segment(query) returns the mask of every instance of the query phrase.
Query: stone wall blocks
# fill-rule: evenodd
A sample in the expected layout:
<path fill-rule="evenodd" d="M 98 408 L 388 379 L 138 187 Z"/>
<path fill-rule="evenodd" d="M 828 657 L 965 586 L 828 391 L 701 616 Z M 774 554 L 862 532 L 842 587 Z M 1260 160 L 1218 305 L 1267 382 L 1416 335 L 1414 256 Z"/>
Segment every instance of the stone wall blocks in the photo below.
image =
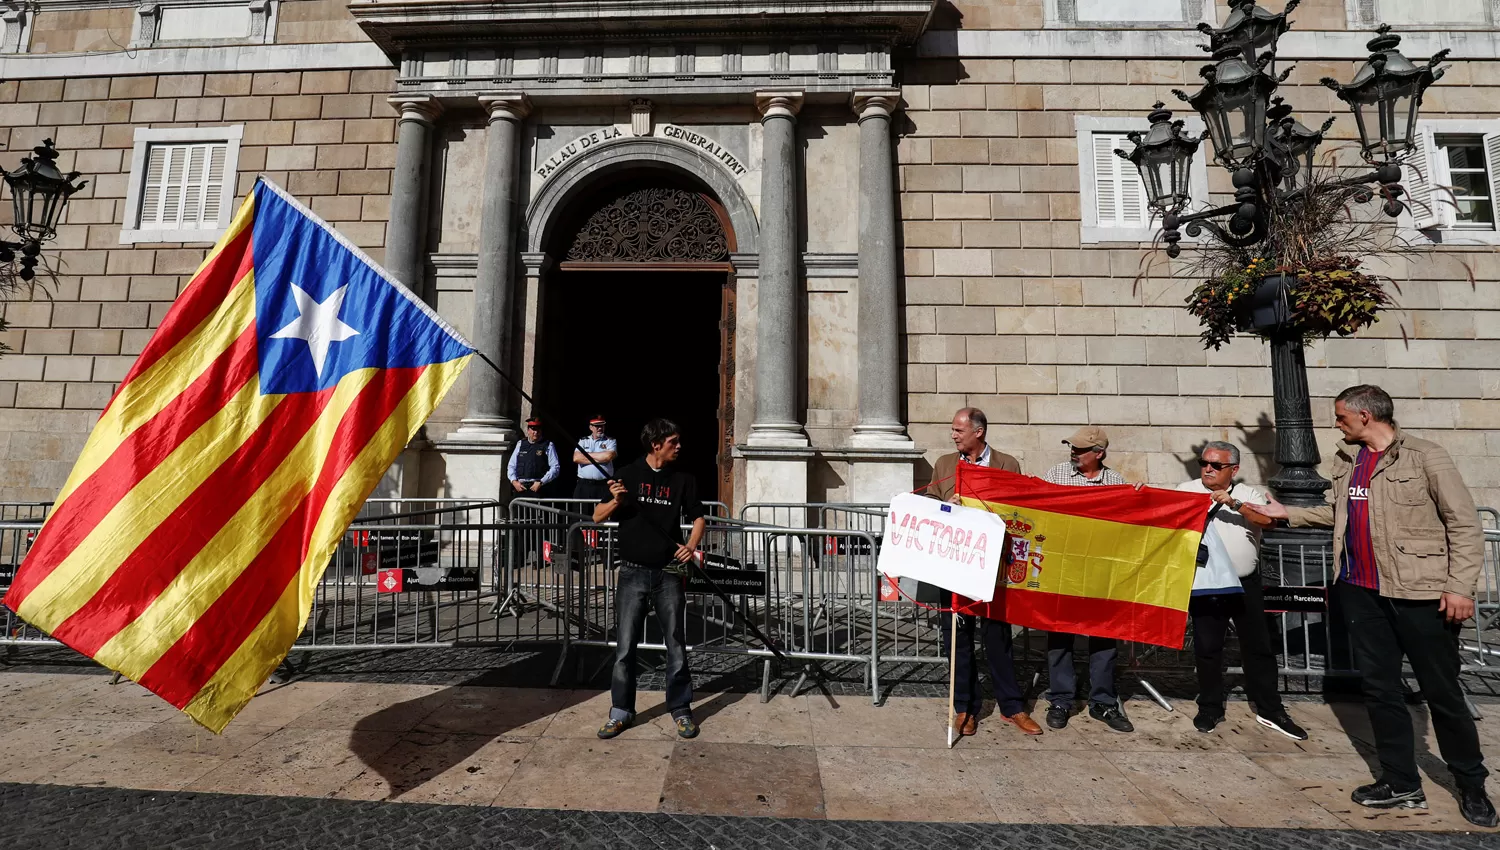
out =
<path fill-rule="evenodd" d="M 937 373 L 938 392 L 942 393 L 959 394 L 996 394 L 996 367 L 989 365 L 947 365 L 938 368 Z"/>
<path fill-rule="evenodd" d="M 336 225 L 340 232 L 354 244 L 361 248 L 368 248 L 381 247 L 385 244 L 386 222 L 362 221 L 337 222 Z"/>
<path fill-rule="evenodd" d="M 902 191 L 939 192 L 963 192 L 964 167 L 954 164 L 941 165 L 915 165 L 905 166 L 900 169 Z"/>
<path fill-rule="evenodd" d="M 86 106 L 84 102 L 70 101 L 55 101 L 41 104 L 38 117 L 39 123 L 56 125 L 79 124 L 83 122 Z"/>
<path fill-rule="evenodd" d="M 93 328 L 100 327 L 101 311 L 101 304 L 96 302 L 59 302 L 53 305 L 51 325 L 57 328 Z M 111 313 L 118 306 L 111 304 Z"/>
<path fill-rule="evenodd" d="M 1074 395 L 1057 395 L 1051 396 L 1033 395 L 1028 398 L 1028 413 L 1031 424 L 1078 425 L 1086 423 L 1088 414 L 1086 397 Z"/>
<path fill-rule="evenodd" d="M 1056 334 L 1055 308 L 1047 306 L 1000 306 L 995 309 L 997 332 L 1003 334 Z"/>
<path fill-rule="evenodd" d="M 1121 391 L 1123 395 L 1166 396 L 1174 396 L 1178 393 L 1176 368 L 1164 367 L 1120 365 L 1119 378 Z"/>
<path fill-rule="evenodd" d="M 359 93 L 389 93 L 395 91 L 395 69 L 374 69 L 353 71 L 350 78 L 350 86 L 349 91 Z"/>
<path fill-rule="evenodd" d="M 989 219 L 991 215 L 990 195 L 982 194 L 975 195 L 969 194 L 942 193 L 932 195 L 933 217 L 937 219 Z"/>
<path fill-rule="evenodd" d="M 107 355 L 112 356 L 121 354 L 121 330 L 78 330 L 72 332 L 72 353 L 84 355 Z"/>
<path fill-rule="evenodd" d="M 1046 220 L 1052 216 L 1048 195 L 1040 194 L 999 193 L 991 196 L 992 204 L 996 217 L 1022 221 L 1035 220 Z"/>
<path fill-rule="evenodd" d="M 1234 396 L 1239 394 L 1237 369 L 1233 367 L 1220 367 L 1204 366 L 1202 367 L 1177 367 L 1177 378 L 1178 392 L 1183 395 L 1196 396 Z"/>
<path fill-rule="evenodd" d="M 1153 337 L 1146 340 L 1146 359 L 1140 362 L 1156 366 L 1207 366 L 1207 357 L 1199 340 L 1191 338 L 1173 337 Z"/>
<path fill-rule="evenodd" d="M 907 378 L 906 387 L 913 404 L 917 398 L 925 394 L 932 394 L 937 392 L 936 376 L 936 366 L 928 364 L 908 364 L 906 368 Z"/>
<path fill-rule="evenodd" d="M 316 95 L 295 95 L 293 96 L 281 96 L 272 98 L 271 118 L 277 120 L 288 120 L 307 121 L 311 119 L 317 119 L 321 116 L 323 107 L 321 97 Z"/>
<path fill-rule="evenodd" d="M 927 278 L 929 279 L 908 280 L 906 304 L 911 305 L 959 305 L 963 303 L 962 280 L 950 278 Z"/>
<path fill-rule="evenodd" d="M 942 334 L 995 334 L 995 308 L 974 307 L 940 306 L 936 308 L 937 331 Z"/>
<path fill-rule="evenodd" d="M 129 124 L 115 123 L 103 126 L 100 143 L 100 147 L 106 149 L 128 150 L 134 147 L 134 126 Z M 101 193 L 97 180 L 92 183 L 96 196 Z M 129 106 L 131 102 L 121 101 L 120 106 Z M 123 192 L 118 196 L 123 197 Z"/>
<path fill-rule="evenodd" d="M 372 96 L 367 94 L 352 94 L 350 95 L 331 95 L 322 97 L 322 117 L 326 119 L 336 118 L 345 119 L 367 119 L 372 117 Z"/>
<path fill-rule="evenodd" d="M 1476 314 L 1471 311 L 1462 311 L 1415 310 L 1411 313 L 1413 334 L 1420 339 L 1473 339 L 1476 335 Z"/>
<path fill-rule="evenodd" d="M 224 99 L 199 97 L 179 99 L 176 104 L 176 120 L 180 122 L 192 122 L 201 124 L 222 122 L 223 117 Z"/>
<path fill-rule="evenodd" d="M 1386 341 L 1386 364 L 1392 368 L 1448 368 L 1448 343 L 1441 340 L 1391 339 Z"/>
<path fill-rule="evenodd" d="M 974 138 L 1015 137 L 1018 132 L 1018 119 L 1016 111 L 982 110 L 962 113 L 960 128 L 963 136 Z"/>
<path fill-rule="evenodd" d="M 967 83 L 952 85 L 934 85 L 929 87 L 929 108 L 933 110 L 964 110 L 981 111 L 985 109 L 985 91 L 984 87 Z"/>
<path fill-rule="evenodd" d="M 104 77 L 80 77 L 68 79 L 64 88 L 63 99 L 73 101 L 94 101 L 108 99 L 111 79 Z M 18 90 L 18 83 L 11 83 Z"/>
<path fill-rule="evenodd" d="M 338 192 L 342 194 L 363 195 L 388 195 L 390 188 L 390 175 L 388 171 L 368 170 L 340 172 L 338 182 Z"/>
<path fill-rule="evenodd" d="M 1048 140 L 1028 138 L 1010 139 L 999 138 L 989 140 L 991 164 L 1012 165 L 1042 165 L 1048 162 Z"/>
<path fill-rule="evenodd" d="M 906 134 L 921 137 L 955 137 L 960 135 L 961 122 L 960 117 L 962 113 L 956 112 L 927 111 L 907 113 L 911 125 Z"/>
<path fill-rule="evenodd" d="M 1087 399 L 1087 423 L 1104 427 L 1115 426 L 1150 425 L 1147 399 L 1138 397 L 1124 397 L 1116 395 L 1094 395 Z M 1112 434 L 1112 446 L 1115 439 L 1124 439 L 1127 434 L 1135 434 L 1137 439 L 1156 432 L 1131 429 Z M 1160 438 L 1159 433 L 1155 439 L 1159 446 Z"/>
<path fill-rule="evenodd" d="M 950 248 L 963 247 L 963 238 L 959 222 L 910 221 L 902 223 L 903 244 L 913 247 Z"/>
<path fill-rule="evenodd" d="M 1003 394 L 1056 394 L 1058 390 L 1057 367 L 1053 365 L 1018 364 L 998 366 L 998 391 Z"/>
<path fill-rule="evenodd" d="M 93 368 L 93 358 L 85 356 L 46 356 L 42 380 L 49 381 L 87 381 L 91 379 Z"/>
<path fill-rule="evenodd" d="M 1043 104 L 1045 109 L 1052 110 L 1083 111 L 1098 111 L 1101 107 L 1101 91 L 1099 86 L 1074 84 L 1067 86 L 1045 86 L 1043 92 Z M 1124 101 L 1109 101 L 1113 103 L 1119 103 Z"/>
<path fill-rule="evenodd" d="M 1477 340 L 1475 341 L 1452 341 L 1445 343 L 1446 351 L 1446 360 L 1452 369 L 1491 369 L 1500 364 L 1500 340 Z"/>
<path fill-rule="evenodd" d="M 395 163 L 397 146 L 393 144 L 373 145 L 368 149 L 366 167 L 372 169 L 389 169 L 394 167 Z"/>
<path fill-rule="evenodd" d="M 926 111 L 931 108 L 930 91 L 930 86 L 918 84 L 908 84 L 901 87 L 902 97 L 904 108 L 908 111 Z"/>
<path fill-rule="evenodd" d="M 935 164 L 989 163 L 988 141 L 983 139 L 939 138 L 932 140 L 932 159 Z"/>
<path fill-rule="evenodd" d="M 328 221 L 358 221 L 361 216 L 361 198 L 354 196 L 321 196 L 310 199 L 313 212 Z"/>
<path fill-rule="evenodd" d="M 897 162 L 902 165 L 913 164 L 926 164 L 931 163 L 931 139 L 918 139 L 902 136 L 897 139 L 896 150 Z"/>
<path fill-rule="evenodd" d="M 108 253 L 105 251 L 73 250 L 64 255 L 60 255 L 56 258 L 55 265 L 60 273 L 70 275 L 101 275 L 105 273 Z M 53 297 L 58 298 L 57 293 L 53 292 Z"/>
<path fill-rule="evenodd" d="M 965 59 L 964 64 L 964 69 L 968 75 L 964 81 L 965 85 L 971 86 L 978 83 L 1008 83 L 1014 80 L 1014 62 L 1010 59 Z"/>
<path fill-rule="evenodd" d="M 898 206 L 902 220 L 930 220 L 934 218 L 932 194 L 916 192 L 902 192 L 898 200 Z"/>
<path fill-rule="evenodd" d="M 937 248 L 933 252 L 934 271 L 936 275 L 953 277 L 986 276 L 992 274 L 992 252 L 988 249 L 963 249 Z"/>
<path fill-rule="evenodd" d="M 962 221 L 961 225 L 962 233 L 962 246 L 972 248 L 988 247 L 995 248 L 1014 248 L 1020 245 L 1020 226 L 1018 222 L 1000 221 Z"/>
<path fill-rule="evenodd" d="M 6 337 L 13 335 L 20 337 L 20 341 L 5 340 L 7 345 L 11 345 L 14 350 L 26 354 L 44 355 L 49 354 L 72 354 L 74 330 L 46 329 L 36 328 L 29 331 L 6 331 Z"/>
<path fill-rule="evenodd" d="M 45 103 L 63 100 L 65 80 L 61 79 L 27 79 L 20 82 L 16 100 L 22 102 L 41 102 Z"/>
<path fill-rule="evenodd" d="M 0 380 L 27 382 L 42 381 L 46 357 L 39 355 L 13 354 L 0 358 Z"/>
<path fill-rule="evenodd" d="M 104 313 L 100 318 L 98 326 L 104 328 L 145 328 L 154 327 L 150 321 L 150 303 L 125 303 L 112 305 L 110 310 Z"/>
<path fill-rule="evenodd" d="M 157 76 L 133 76 L 131 77 L 115 77 L 110 82 L 109 95 L 110 99 L 149 99 L 156 95 Z"/>
<path fill-rule="evenodd" d="M 1042 138 L 1076 138 L 1072 114 L 1065 112 L 1019 112 L 1018 117 L 1018 132 L 1021 137 Z"/>
<path fill-rule="evenodd" d="M 1012 336 L 986 335 L 967 338 L 967 359 L 969 363 L 986 364 L 1023 364 L 1027 362 L 1027 355 L 1024 337 Z"/>
<path fill-rule="evenodd" d="M 1403 427 L 1420 428 L 1465 428 L 1488 429 L 1500 427 L 1500 416 L 1495 415 L 1500 409 L 1496 402 L 1467 400 L 1463 401 L 1401 399 L 1396 406 L 1397 416 Z M 1332 405 L 1324 405 L 1325 410 Z"/>
<path fill-rule="evenodd" d="M 980 277 L 982 278 L 966 278 L 962 281 L 964 304 L 972 306 L 1018 306 L 1023 303 L 1022 288 L 1019 280 L 1011 278 Z"/>
<path fill-rule="evenodd" d="M 1041 83 L 1054 84 L 1071 82 L 1069 61 L 1065 59 L 1016 59 L 1014 65 L 1014 78 L 1019 83 Z"/>
<path fill-rule="evenodd" d="M 14 128 L 19 127 L 29 127 L 37 124 L 41 105 L 37 103 L 0 103 L 0 125 Z"/>
<path fill-rule="evenodd" d="M 351 77 L 351 71 L 307 71 L 302 74 L 300 90 L 301 94 L 344 94 L 350 91 Z"/>
<path fill-rule="evenodd" d="M 273 102 L 273 98 L 267 97 L 231 97 L 226 99 L 224 103 L 223 116 L 225 121 L 237 122 L 254 121 L 264 121 L 270 119 Z"/>
<path fill-rule="evenodd" d="M 1022 248 L 1013 249 L 992 249 L 992 266 L 997 274 L 1025 278 L 1045 278 L 1054 273 L 1051 255 L 1045 251 L 1029 250 Z M 1028 296 L 1027 303 L 1037 303 Z"/>
<path fill-rule="evenodd" d="M 300 91 L 301 72 L 258 72 L 254 74 L 251 89 L 252 93 L 258 95 L 297 95 Z"/>
<path fill-rule="evenodd" d="M 373 143 L 388 144 L 393 141 L 395 125 L 394 120 L 382 118 L 368 119 L 344 120 L 344 142 L 349 143 Z"/>
<path fill-rule="evenodd" d="M 121 331 L 121 345 L 120 354 L 134 357 L 138 357 L 154 333 L 152 329 L 131 329 Z"/>
<path fill-rule="evenodd" d="M 114 393 L 115 385 L 110 383 L 95 383 L 81 384 L 73 383 L 65 385 L 63 407 L 67 408 L 93 411 L 102 409 L 108 402 Z"/>
<path fill-rule="evenodd" d="M 367 148 L 363 145 L 351 144 L 343 145 L 323 145 L 318 147 L 316 160 L 318 169 L 333 169 L 350 170 L 364 168 L 366 161 Z"/>
<path fill-rule="evenodd" d="M 1022 169 L 1017 166 L 965 165 L 962 169 L 962 190 L 970 192 L 1015 192 L 1020 190 Z"/>
<path fill-rule="evenodd" d="M 1087 364 L 1085 337 L 1035 336 L 1027 336 L 1026 341 L 1026 362 L 1034 364 L 1079 365 Z"/>
<path fill-rule="evenodd" d="M 1063 335 L 1082 335 L 1100 340 L 1100 352 L 1107 350 L 1110 344 L 1108 340 L 1116 331 L 1113 309 L 1101 307 L 1075 307 L 1065 306 L 1056 308 L 1056 319 L 1059 333 Z M 1139 338 L 1131 337 L 1132 342 L 1120 344 L 1127 346 L 1133 353 L 1139 344 Z M 1091 362 L 1116 363 L 1121 361 L 1115 360 L 1095 360 L 1092 356 L 1093 349 L 1091 346 Z M 1126 362 L 1140 364 L 1142 359 L 1134 359 Z"/>
<path fill-rule="evenodd" d="M 912 397 L 908 413 L 910 421 L 914 423 L 926 423 L 949 424 L 957 410 L 968 405 L 970 396 L 962 394 L 949 394 L 931 393 Z"/>
<path fill-rule="evenodd" d="M 1173 397 L 1150 397 L 1148 401 L 1148 410 L 1152 425 L 1176 425 L 1185 426 L 1198 425 L 1209 421 L 1209 400 L 1201 398 Z"/>
<path fill-rule="evenodd" d="M 366 196 L 361 199 L 362 203 L 360 217 L 364 221 L 388 221 L 390 217 L 390 196 Z"/>
<path fill-rule="evenodd" d="M 1057 366 L 1059 393 L 1070 394 L 1099 395 L 1104 394 L 1113 395 L 1118 393 L 1118 369 L 1113 366 L 1079 365 Z"/>

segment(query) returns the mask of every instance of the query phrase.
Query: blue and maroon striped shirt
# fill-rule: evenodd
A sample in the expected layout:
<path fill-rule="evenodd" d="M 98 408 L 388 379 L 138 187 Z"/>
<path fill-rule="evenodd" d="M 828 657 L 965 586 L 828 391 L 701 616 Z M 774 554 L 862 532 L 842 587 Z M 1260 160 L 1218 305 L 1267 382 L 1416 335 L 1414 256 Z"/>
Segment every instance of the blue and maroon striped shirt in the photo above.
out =
<path fill-rule="evenodd" d="M 1348 485 L 1347 520 L 1341 570 L 1339 579 L 1372 590 L 1379 590 L 1379 579 L 1372 539 L 1369 509 L 1369 494 L 1372 478 L 1383 453 L 1361 447 L 1351 472 Z"/>

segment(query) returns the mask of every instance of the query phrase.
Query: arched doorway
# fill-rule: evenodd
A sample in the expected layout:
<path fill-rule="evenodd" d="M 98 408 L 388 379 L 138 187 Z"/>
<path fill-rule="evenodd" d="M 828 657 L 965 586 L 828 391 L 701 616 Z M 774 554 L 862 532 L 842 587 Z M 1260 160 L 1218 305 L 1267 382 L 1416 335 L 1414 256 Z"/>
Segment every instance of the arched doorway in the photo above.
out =
<path fill-rule="evenodd" d="M 536 366 L 536 393 L 543 406 L 558 412 L 571 432 L 585 433 L 587 418 L 597 412 L 607 416 L 610 434 L 619 441 L 622 464 L 640 456 L 639 433 L 647 420 L 661 415 L 676 421 L 683 430 L 682 466 L 697 479 L 703 499 L 727 498 L 732 492 L 734 397 L 735 288 L 730 256 L 736 246 L 730 219 L 714 195 L 690 177 L 662 169 L 639 169 L 603 175 L 575 194 L 549 229 L 547 252 L 558 261 L 543 279 Z"/>

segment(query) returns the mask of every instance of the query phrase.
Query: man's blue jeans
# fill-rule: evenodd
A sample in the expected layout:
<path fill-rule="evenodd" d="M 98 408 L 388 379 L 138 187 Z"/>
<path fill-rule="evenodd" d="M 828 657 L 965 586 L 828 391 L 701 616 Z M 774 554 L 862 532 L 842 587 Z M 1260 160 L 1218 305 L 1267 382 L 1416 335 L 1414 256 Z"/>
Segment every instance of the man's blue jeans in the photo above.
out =
<path fill-rule="evenodd" d="M 648 601 L 655 610 L 657 621 L 665 638 L 667 657 L 666 703 L 674 717 L 689 713 L 693 696 L 691 678 L 686 659 L 683 615 L 685 597 L 682 577 L 661 570 L 622 565 L 618 571 L 616 590 L 617 647 L 612 679 L 612 707 L 610 715 L 613 719 L 628 720 L 634 715 L 637 677 L 635 653 L 645 626 L 644 616 Z"/>

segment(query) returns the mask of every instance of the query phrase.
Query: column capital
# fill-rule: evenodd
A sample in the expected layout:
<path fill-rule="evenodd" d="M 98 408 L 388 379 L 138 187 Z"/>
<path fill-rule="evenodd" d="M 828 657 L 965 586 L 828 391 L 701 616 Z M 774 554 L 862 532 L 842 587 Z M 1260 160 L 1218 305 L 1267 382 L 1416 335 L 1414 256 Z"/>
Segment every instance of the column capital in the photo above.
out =
<path fill-rule="evenodd" d="M 900 105 L 901 93 L 899 89 L 871 89 L 869 90 L 857 90 L 851 94 L 851 108 L 859 117 L 859 121 L 875 117 L 890 117 Z"/>
<path fill-rule="evenodd" d="M 432 125 L 443 110 L 442 103 L 436 98 L 429 94 L 398 94 L 387 97 L 387 102 L 400 113 L 400 121 L 406 121 L 410 120 Z"/>
<path fill-rule="evenodd" d="M 488 114 L 491 121 L 498 119 L 515 121 L 519 122 L 525 119 L 532 109 L 530 98 L 525 93 L 511 92 L 484 93 L 478 97 L 479 104 Z"/>
<path fill-rule="evenodd" d="M 804 96 L 802 91 L 773 91 L 759 91 L 755 93 L 756 107 L 762 116 L 762 120 L 775 117 L 782 117 L 794 119 L 803 104 Z"/>

